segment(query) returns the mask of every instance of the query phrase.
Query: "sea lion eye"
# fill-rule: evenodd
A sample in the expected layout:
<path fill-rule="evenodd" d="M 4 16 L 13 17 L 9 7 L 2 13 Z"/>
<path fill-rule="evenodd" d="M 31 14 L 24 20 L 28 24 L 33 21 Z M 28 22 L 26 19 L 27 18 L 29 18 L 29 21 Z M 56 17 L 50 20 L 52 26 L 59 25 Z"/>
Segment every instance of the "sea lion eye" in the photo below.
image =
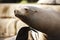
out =
<path fill-rule="evenodd" d="M 38 11 L 33 11 L 36 12 Z"/>
<path fill-rule="evenodd" d="M 26 11 L 29 9 L 25 8 Z"/>

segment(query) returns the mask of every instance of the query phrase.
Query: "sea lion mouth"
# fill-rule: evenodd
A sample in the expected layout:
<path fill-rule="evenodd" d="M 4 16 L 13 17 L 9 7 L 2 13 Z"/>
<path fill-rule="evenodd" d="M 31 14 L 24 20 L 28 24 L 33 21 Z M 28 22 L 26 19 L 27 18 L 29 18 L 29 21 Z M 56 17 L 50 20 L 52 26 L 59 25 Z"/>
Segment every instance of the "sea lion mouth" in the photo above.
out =
<path fill-rule="evenodd" d="M 14 12 L 15 16 L 19 18 L 26 19 L 28 17 L 22 13 L 18 10 L 14 10 Z"/>
<path fill-rule="evenodd" d="M 16 14 L 14 15 L 19 18 L 20 18 L 20 15 Z"/>
<path fill-rule="evenodd" d="M 16 12 L 14 12 L 16 17 L 22 20 L 23 22 L 28 23 L 30 19 L 26 16 L 24 15 L 20 15 Z"/>

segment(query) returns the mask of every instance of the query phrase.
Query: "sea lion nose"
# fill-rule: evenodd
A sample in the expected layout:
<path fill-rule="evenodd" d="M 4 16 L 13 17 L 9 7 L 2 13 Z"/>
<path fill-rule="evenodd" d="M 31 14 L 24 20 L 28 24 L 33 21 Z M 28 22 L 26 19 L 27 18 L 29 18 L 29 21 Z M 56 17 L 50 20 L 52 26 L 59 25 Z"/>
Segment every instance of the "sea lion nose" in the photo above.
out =
<path fill-rule="evenodd" d="M 18 10 L 14 10 L 14 13 L 17 14 L 18 12 Z"/>

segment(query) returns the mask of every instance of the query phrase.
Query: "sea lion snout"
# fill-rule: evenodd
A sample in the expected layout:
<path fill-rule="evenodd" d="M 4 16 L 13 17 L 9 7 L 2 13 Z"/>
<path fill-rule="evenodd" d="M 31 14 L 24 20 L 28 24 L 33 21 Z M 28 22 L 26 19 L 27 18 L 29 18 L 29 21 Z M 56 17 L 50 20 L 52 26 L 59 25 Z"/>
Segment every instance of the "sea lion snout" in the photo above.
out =
<path fill-rule="evenodd" d="M 18 10 L 14 10 L 14 12 L 15 16 L 20 18 L 20 11 Z"/>
<path fill-rule="evenodd" d="M 14 14 L 16 15 L 16 14 L 20 13 L 19 10 L 14 10 Z"/>
<path fill-rule="evenodd" d="M 24 8 L 15 9 L 14 12 L 15 15 L 23 15 L 24 16 L 25 14 L 26 16 L 29 10 L 27 7 L 22 7 Z"/>

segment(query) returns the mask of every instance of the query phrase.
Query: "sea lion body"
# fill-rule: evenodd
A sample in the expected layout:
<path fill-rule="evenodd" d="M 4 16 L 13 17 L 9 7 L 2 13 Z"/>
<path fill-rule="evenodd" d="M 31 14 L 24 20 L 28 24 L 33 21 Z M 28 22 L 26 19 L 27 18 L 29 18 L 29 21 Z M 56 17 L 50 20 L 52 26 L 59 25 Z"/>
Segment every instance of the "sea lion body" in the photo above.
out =
<path fill-rule="evenodd" d="M 24 7 L 14 11 L 15 13 L 16 18 L 17 17 L 27 24 L 31 27 L 36 29 L 42 32 L 47 34 L 48 36 L 48 40 L 60 40 L 60 13 L 57 12 L 53 10 L 48 10 L 50 9 L 47 10 L 36 7 L 32 6 L 28 6 Z"/>

